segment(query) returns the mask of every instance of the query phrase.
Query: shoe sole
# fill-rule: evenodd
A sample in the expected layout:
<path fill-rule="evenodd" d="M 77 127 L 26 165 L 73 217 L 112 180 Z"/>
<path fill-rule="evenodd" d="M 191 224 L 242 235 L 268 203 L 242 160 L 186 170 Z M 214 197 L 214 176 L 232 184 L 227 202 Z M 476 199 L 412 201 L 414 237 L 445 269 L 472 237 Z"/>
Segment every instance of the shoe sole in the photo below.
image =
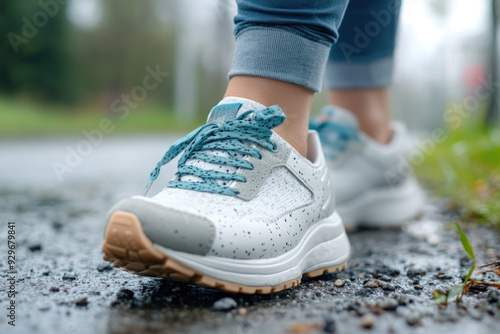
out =
<path fill-rule="evenodd" d="M 346 203 L 337 204 L 337 209 L 343 220 L 347 231 L 352 233 L 357 227 L 374 228 L 384 228 L 395 229 L 400 228 L 407 224 L 410 220 L 421 215 L 425 202 L 425 197 L 417 181 L 412 178 L 407 181 L 396 188 L 376 189 L 366 192 L 361 196 Z"/>
<path fill-rule="evenodd" d="M 348 260 L 340 264 L 310 271 L 295 279 L 273 286 L 250 286 L 222 280 L 200 272 L 172 258 L 157 248 L 143 232 L 141 223 L 135 214 L 119 211 L 112 215 L 109 222 L 102 247 L 104 260 L 111 262 L 113 267 L 119 268 L 130 273 L 145 276 L 164 278 L 179 281 L 184 281 L 233 293 L 258 294 L 267 294 L 280 291 L 294 287 L 301 283 L 302 276 L 317 277 L 327 273 L 331 273 L 343 270 L 347 267 Z"/>

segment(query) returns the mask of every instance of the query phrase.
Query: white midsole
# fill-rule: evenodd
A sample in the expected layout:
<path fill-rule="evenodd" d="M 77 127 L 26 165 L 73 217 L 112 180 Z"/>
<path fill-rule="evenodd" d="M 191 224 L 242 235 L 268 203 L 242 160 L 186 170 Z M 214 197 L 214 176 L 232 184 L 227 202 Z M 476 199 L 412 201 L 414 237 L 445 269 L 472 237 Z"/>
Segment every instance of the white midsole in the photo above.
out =
<path fill-rule="evenodd" d="M 402 224 L 415 217 L 422 209 L 425 203 L 425 198 L 424 194 L 416 180 L 410 178 L 402 184 L 394 188 L 378 189 L 373 189 L 346 203 L 338 203 L 337 208 L 343 220 L 346 227 L 355 226 L 362 223 L 367 226 L 380 227 Z"/>
<path fill-rule="evenodd" d="M 343 264 L 348 260 L 350 253 L 350 245 L 340 216 L 335 212 L 330 216 L 316 223 L 308 230 L 298 245 L 288 252 L 274 258 L 260 259 L 234 259 L 205 255 L 198 255 L 172 250 L 156 244 L 155 246 L 167 255 L 178 261 L 199 272 L 217 279 L 250 286 L 275 286 L 299 278 L 303 274 L 314 270 Z"/>

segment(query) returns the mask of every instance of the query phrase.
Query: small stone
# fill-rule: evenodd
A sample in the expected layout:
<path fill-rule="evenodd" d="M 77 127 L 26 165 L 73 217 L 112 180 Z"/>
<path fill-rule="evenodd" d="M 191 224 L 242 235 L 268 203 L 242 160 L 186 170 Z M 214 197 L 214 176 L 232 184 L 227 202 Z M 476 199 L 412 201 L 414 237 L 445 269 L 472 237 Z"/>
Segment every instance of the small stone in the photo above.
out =
<path fill-rule="evenodd" d="M 387 283 L 383 285 L 382 288 L 383 290 L 390 291 L 395 291 L 395 287 L 391 284 Z"/>
<path fill-rule="evenodd" d="M 65 273 L 64 274 L 62 278 L 64 280 L 66 280 L 71 281 L 76 280 L 76 276 L 74 275 L 69 274 Z"/>
<path fill-rule="evenodd" d="M 62 223 L 58 221 L 54 221 L 52 224 L 53 229 L 57 231 L 60 231 L 62 229 L 63 225 Z"/>
<path fill-rule="evenodd" d="M 420 285 L 416 285 L 413 287 L 417 290 L 423 290 L 423 287 Z"/>
<path fill-rule="evenodd" d="M 108 264 L 110 263 L 101 263 L 97 266 L 96 270 L 100 272 L 109 271 L 113 270 L 113 268 Z"/>
<path fill-rule="evenodd" d="M 61 290 L 57 287 L 54 287 L 54 286 L 50 288 L 49 291 L 52 292 L 58 292 Z"/>
<path fill-rule="evenodd" d="M 357 296 L 366 297 L 372 295 L 373 293 L 372 289 L 368 288 L 364 288 L 360 290 L 355 293 Z"/>
<path fill-rule="evenodd" d="M 443 280 L 447 280 L 452 279 L 452 277 L 448 275 L 444 274 L 438 274 L 436 277 L 439 279 Z"/>
<path fill-rule="evenodd" d="M 33 244 L 28 247 L 28 249 L 32 252 L 37 252 L 42 250 L 42 245 L 40 244 Z"/>
<path fill-rule="evenodd" d="M 470 317 L 476 320 L 481 320 L 483 317 L 483 312 L 479 311 L 481 310 L 474 309 L 470 309 L 469 312 Z"/>
<path fill-rule="evenodd" d="M 489 303 L 494 303 L 499 301 L 500 299 L 500 291 L 498 290 L 490 290 L 487 295 L 487 299 Z"/>
<path fill-rule="evenodd" d="M 330 317 L 326 319 L 325 318 L 325 323 L 323 327 L 323 331 L 326 333 L 335 333 L 336 329 L 336 324 L 334 319 Z"/>
<path fill-rule="evenodd" d="M 50 304 L 42 303 L 37 306 L 39 311 L 40 311 L 44 312 L 50 310 L 51 307 Z"/>
<path fill-rule="evenodd" d="M 134 292 L 128 289 L 123 289 L 125 288 L 121 289 L 120 289 L 117 294 L 117 299 L 123 301 L 125 301 L 133 299 L 134 293 Z"/>
<path fill-rule="evenodd" d="M 239 315 L 243 315 L 247 314 L 247 309 L 243 307 L 241 307 L 237 309 L 237 314 Z"/>
<path fill-rule="evenodd" d="M 387 298 L 389 299 L 382 300 L 379 304 L 381 308 L 385 310 L 392 311 L 396 310 L 399 304 L 397 300 L 393 298 Z"/>
<path fill-rule="evenodd" d="M 233 309 L 237 307 L 237 303 L 234 299 L 229 297 L 226 297 L 219 300 L 214 303 L 212 309 L 215 311 L 227 311 Z"/>
<path fill-rule="evenodd" d="M 498 257 L 498 253 L 495 249 L 491 248 L 488 248 L 486 251 L 486 255 L 490 258 L 496 259 Z"/>
<path fill-rule="evenodd" d="M 85 297 L 78 299 L 76 302 L 76 306 L 80 307 L 84 307 L 88 305 L 88 301 L 86 297 Z"/>
<path fill-rule="evenodd" d="M 360 321 L 361 325 L 361 327 L 369 329 L 370 328 L 372 328 L 375 322 L 375 317 L 371 314 L 365 314 L 365 315 L 361 317 Z"/>
<path fill-rule="evenodd" d="M 378 279 L 382 281 L 389 282 L 393 281 L 392 280 L 392 278 L 386 275 L 381 275 Z"/>
<path fill-rule="evenodd" d="M 341 279 L 337 279 L 334 284 L 337 287 L 344 287 L 345 285 L 345 281 Z"/>
<path fill-rule="evenodd" d="M 419 269 L 411 268 L 413 269 L 408 269 L 407 274 L 408 277 L 424 276 L 426 275 L 426 271 L 423 269 Z"/>
<path fill-rule="evenodd" d="M 417 325 L 420 321 L 420 316 L 416 313 L 412 313 L 414 314 L 408 314 L 410 315 L 406 316 L 406 321 L 408 325 L 413 326 Z"/>
<path fill-rule="evenodd" d="M 375 281 L 370 281 L 366 283 L 362 286 L 365 288 L 368 288 L 375 289 L 379 287 L 379 284 Z"/>
<path fill-rule="evenodd" d="M 412 283 L 415 285 L 416 285 L 420 284 L 420 280 L 418 279 L 414 279 Z"/>

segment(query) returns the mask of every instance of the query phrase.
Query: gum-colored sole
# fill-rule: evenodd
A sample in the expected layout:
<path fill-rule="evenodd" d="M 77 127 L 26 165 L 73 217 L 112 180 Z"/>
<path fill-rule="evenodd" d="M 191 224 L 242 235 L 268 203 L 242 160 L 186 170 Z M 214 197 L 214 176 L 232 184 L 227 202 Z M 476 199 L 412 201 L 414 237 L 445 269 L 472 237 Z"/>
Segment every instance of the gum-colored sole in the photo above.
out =
<path fill-rule="evenodd" d="M 103 259 L 112 263 L 112 266 L 134 274 L 185 281 L 212 288 L 216 288 L 227 292 L 251 294 L 266 294 L 291 288 L 301 283 L 301 277 L 275 286 L 248 286 L 222 280 L 203 274 L 191 268 L 168 256 L 154 246 L 144 233 L 139 220 L 133 213 L 118 211 L 111 216 L 106 232 L 102 248 L 103 252 Z M 324 274 L 344 270 L 347 266 L 347 261 L 340 265 L 316 270 L 303 274 L 309 277 L 316 277 Z"/>

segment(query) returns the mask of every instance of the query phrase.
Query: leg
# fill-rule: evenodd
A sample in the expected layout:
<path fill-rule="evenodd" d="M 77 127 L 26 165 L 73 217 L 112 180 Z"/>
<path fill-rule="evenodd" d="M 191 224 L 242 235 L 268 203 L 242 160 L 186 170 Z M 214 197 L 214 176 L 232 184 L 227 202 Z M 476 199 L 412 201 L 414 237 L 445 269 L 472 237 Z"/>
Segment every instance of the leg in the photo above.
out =
<path fill-rule="evenodd" d="M 389 86 L 392 79 L 393 57 L 400 5 L 400 1 L 379 0 L 375 1 L 359 0 L 351 0 L 342 25 L 339 30 L 340 36 L 337 44 L 332 47 L 327 67 L 327 84 L 329 91 L 329 103 L 349 110 L 357 117 L 361 130 L 380 143 L 387 144 L 392 137 L 391 120 L 391 112 L 389 94 Z"/>
<path fill-rule="evenodd" d="M 313 94 L 319 91 L 329 48 L 335 41 L 338 35 L 337 30 L 348 1 L 319 1 L 313 7 L 308 0 L 291 1 L 287 0 L 273 1 L 260 0 L 256 1 L 240 0 L 238 4 L 238 14 L 235 19 L 236 27 L 235 31 L 236 41 L 233 64 L 229 74 L 230 80 L 225 96 L 233 96 L 247 98 L 267 106 L 279 104 L 287 117 L 286 122 L 275 130 L 303 155 L 306 155 L 306 142 L 309 117 Z"/>
<path fill-rule="evenodd" d="M 292 287 L 299 283 L 303 275 L 313 277 L 345 268 L 350 254 L 350 245 L 341 220 L 336 211 L 326 163 L 317 133 L 306 129 L 313 91 L 318 91 L 330 47 L 337 37 L 336 28 L 343 14 L 347 0 L 323 0 L 313 2 L 306 0 L 240 0 L 236 23 L 236 46 L 229 84 L 225 97 L 209 114 L 208 123 L 175 142 L 168 150 L 150 175 L 148 186 L 157 178 L 161 167 L 182 153 L 175 178 L 159 193 L 151 198 L 136 196 L 119 202 L 110 212 L 103 248 L 105 259 L 138 274 L 185 280 L 231 292 L 254 293 L 268 293 Z"/>
<path fill-rule="evenodd" d="M 331 89 L 329 92 L 329 103 L 349 110 L 357 117 L 361 130 L 379 143 L 386 144 L 390 142 L 393 132 L 391 122 L 391 112 L 389 92 L 389 87 L 375 87 L 371 88 L 361 88 Z"/>
<path fill-rule="evenodd" d="M 355 227 L 361 225 L 376 227 L 398 226 L 407 222 L 421 211 L 424 203 L 424 196 L 407 165 L 409 139 L 404 125 L 397 122 L 392 122 L 389 95 L 389 88 L 392 78 L 393 56 L 400 1 L 386 0 L 350 0 L 343 23 L 339 30 L 339 40 L 332 48 L 327 66 L 327 85 L 329 89 L 329 101 L 332 106 L 325 107 L 320 118 L 311 123 L 319 132 L 325 152 L 330 159 L 330 173 L 337 201 L 337 208 L 347 227 Z"/>

